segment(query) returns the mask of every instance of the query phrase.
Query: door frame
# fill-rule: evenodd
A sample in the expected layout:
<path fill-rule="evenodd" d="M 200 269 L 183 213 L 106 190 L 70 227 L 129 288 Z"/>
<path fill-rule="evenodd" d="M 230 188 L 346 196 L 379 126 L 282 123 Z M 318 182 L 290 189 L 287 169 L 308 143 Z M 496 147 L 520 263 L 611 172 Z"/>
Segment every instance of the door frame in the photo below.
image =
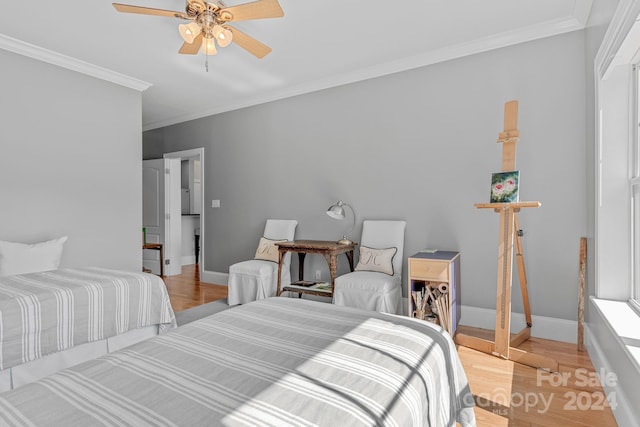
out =
<path fill-rule="evenodd" d="M 200 249 L 199 253 L 200 257 L 200 272 L 204 271 L 205 251 L 205 222 L 204 218 L 205 214 L 205 174 L 204 147 L 184 150 L 174 152 L 164 153 L 162 158 L 175 158 L 183 160 L 195 159 L 200 161 L 200 177 L 201 181 L 200 190 L 201 194 L 200 201 L 201 205 L 199 222 L 200 230 Z M 177 242 L 178 245 L 181 245 L 181 242 Z"/>
<path fill-rule="evenodd" d="M 166 160 L 162 159 L 147 159 L 142 161 L 142 182 L 143 186 L 142 223 L 144 238 L 143 244 L 150 243 L 163 245 L 161 251 L 155 250 L 151 251 L 143 248 L 142 253 L 142 267 L 150 269 L 152 273 L 163 276 L 165 257 L 161 255 L 167 246 L 165 244 L 167 231 L 169 227 L 167 218 L 165 213 L 166 205 L 169 201 L 167 197 L 165 183 L 165 177 Z M 153 200 L 149 200 L 148 197 L 153 197 Z M 151 171 L 152 175 L 148 175 Z"/>

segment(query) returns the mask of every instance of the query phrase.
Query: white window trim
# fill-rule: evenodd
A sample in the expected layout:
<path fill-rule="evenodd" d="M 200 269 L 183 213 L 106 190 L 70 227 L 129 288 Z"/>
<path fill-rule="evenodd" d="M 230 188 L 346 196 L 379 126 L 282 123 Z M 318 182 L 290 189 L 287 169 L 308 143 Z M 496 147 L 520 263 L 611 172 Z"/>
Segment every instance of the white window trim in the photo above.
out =
<path fill-rule="evenodd" d="M 640 353 L 638 345 L 640 326 L 640 313 L 634 310 L 630 301 L 633 284 L 632 268 L 633 264 L 632 211 L 632 175 L 631 152 L 637 132 L 635 110 L 636 94 L 632 94 L 634 73 L 631 66 L 640 48 L 636 42 L 629 44 L 627 36 L 633 27 L 640 12 L 640 0 L 620 0 L 617 8 L 594 62 L 596 136 L 594 169 L 595 173 L 595 221 L 593 258 L 595 273 L 595 295 L 590 298 L 587 329 L 587 348 L 594 364 L 598 368 L 619 373 L 619 380 L 613 385 L 602 384 L 606 393 L 613 393 L 621 404 L 613 411 L 620 425 L 634 425 L 638 418 L 638 409 L 634 404 L 640 388 Z M 634 31 L 640 31 L 639 25 Z"/>
<path fill-rule="evenodd" d="M 635 210 L 640 207 L 640 161 L 639 157 L 640 141 L 639 127 L 640 123 L 640 110 L 639 105 L 640 101 L 639 84 L 639 77 L 640 69 L 638 65 L 638 61 L 640 57 L 640 48 L 634 55 L 631 65 L 632 73 L 629 85 L 630 100 L 629 111 L 630 115 L 629 122 L 629 142 L 628 151 L 629 189 L 630 211 L 629 235 L 631 236 L 631 277 L 629 293 L 629 300 L 632 307 L 637 312 L 638 305 L 640 284 L 640 269 L 636 268 L 640 264 L 638 261 L 640 246 L 638 239 L 636 227 L 640 227 L 640 221 L 636 220 L 640 213 Z M 637 23 L 631 28 L 638 31 L 640 27 Z"/>
<path fill-rule="evenodd" d="M 640 11 L 640 0 L 621 0 L 595 59 L 594 67 L 596 98 L 596 115 L 595 192 L 595 246 L 594 250 L 596 297 L 627 302 L 632 297 L 633 282 L 632 272 L 633 258 L 633 241 L 630 232 L 633 219 L 631 215 L 632 189 L 631 185 L 632 157 L 629 150 L 635 147 L 637 117 L 635 108 L 636 96 L 632 91 L 635 81 L 631 65 L 640 52 L 636 37 L 627 37 L 630 32 L 640 33 L 640 25 L 635 23 Z M 625 171 L 619 167 L 621 163 L 628 165 Z M 628 223 L 628 228 L 619 226 Z"/>

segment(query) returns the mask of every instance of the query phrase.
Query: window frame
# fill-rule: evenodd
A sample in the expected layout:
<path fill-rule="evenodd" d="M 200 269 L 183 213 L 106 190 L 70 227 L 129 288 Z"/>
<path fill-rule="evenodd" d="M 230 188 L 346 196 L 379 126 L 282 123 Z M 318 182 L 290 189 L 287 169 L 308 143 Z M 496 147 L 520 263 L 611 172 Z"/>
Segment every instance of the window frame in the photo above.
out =
<path fill-rule="evenodd" d="M 632 68 L 631 91 L 633 102 L 631 102 L 630 110 L 631 116 L 630 143 L 628 155 L 630 207 L 631 209 L 630 216 L 631 220 L 629 226 L 631 237 L 631 285 L 629 301 L 636 311 L 640 313 L 640 82 L 640 59 L 636 56 L 631 65 Z"/>

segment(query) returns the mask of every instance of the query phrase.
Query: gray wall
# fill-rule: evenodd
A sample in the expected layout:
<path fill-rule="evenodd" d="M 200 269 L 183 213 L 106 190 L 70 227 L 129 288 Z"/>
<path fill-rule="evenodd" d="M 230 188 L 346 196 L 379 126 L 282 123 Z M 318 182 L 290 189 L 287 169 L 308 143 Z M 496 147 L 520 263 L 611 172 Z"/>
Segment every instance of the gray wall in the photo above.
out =
<path fill-rule="evenodd" d="M 0 49 L 1 76 L 0 86 L 0 239 L 5 240 L 32 243 L 65 235 L 70 236 L 64 247 L 62 266 L 92 265 L 135 270 L 141 270 L 141 96 L 139 92 Z"/>
<path fill-rule="evenodd" d="M 406 219 L 405 256 L 427 247 L 461 251 L 463 305 L 495 309 L 498 227 L 498 215 L 490 210 L 476 210 L 474 203 L 488 202 L 491 173 L 501 170 L 501 146 L 495 142 L 503 126 L 503 103 L 514 98 L 520 102 L 518 168 L 521 172 L 521 200 L 540 200 L 542 208 L 523 210 L 520 215 L 532 310 L 537 315 L 576 319 L 578 240 L 586 233 L 585 94 L 585 33 L 579 31 L 399 73 L 144 132 L 144 158 L 160 157 L 165 152 L 205 146 L 205 206 L 210 206 L 210 199 L 221 199 L 220 209 L 206 208 L 206 270 L 226 272 L 232 263 L 252 257 L 266 217 L 293 218 L 299 221 L 296 237 L 308 239 L 339 239 L 343 225 L 323 214 L 327 207 L 340 198 L 354 206 L 359 218 L 354 237 L 357 242 L 362 219 Z M 329 276 L 322 257 L 307 256 L 309 271 L 322 267 L 324 277 Z M 513 311 L 523 311 L 515 272 Z M 347 271 L 346 260 L 340 260 L 339 273 Z"/>

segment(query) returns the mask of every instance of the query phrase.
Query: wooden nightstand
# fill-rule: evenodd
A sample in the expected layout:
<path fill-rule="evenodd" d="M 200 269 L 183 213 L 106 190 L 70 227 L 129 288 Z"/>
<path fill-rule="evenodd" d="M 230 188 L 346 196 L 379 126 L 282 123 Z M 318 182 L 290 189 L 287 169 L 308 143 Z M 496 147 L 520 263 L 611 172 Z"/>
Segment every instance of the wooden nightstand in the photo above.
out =
<path fill-rule="evenodd" d="M 416 308 L 412 296 L 413 291 L 421 291 L 428 285 L 433 291 L 443 284 L 448 288 L 448 315 L 445 323 L 449 325 L 448 331 L 453 338 L 461 315 L 459 294 L 460 290 L 460 256 L 459 252 L 447 251 L 438 251 L 433 253 L 421 252 L 415 254 L 408 258 L 408 282 L 407 286 L 408 306 L 408 315 L 413 318 Z"/>

